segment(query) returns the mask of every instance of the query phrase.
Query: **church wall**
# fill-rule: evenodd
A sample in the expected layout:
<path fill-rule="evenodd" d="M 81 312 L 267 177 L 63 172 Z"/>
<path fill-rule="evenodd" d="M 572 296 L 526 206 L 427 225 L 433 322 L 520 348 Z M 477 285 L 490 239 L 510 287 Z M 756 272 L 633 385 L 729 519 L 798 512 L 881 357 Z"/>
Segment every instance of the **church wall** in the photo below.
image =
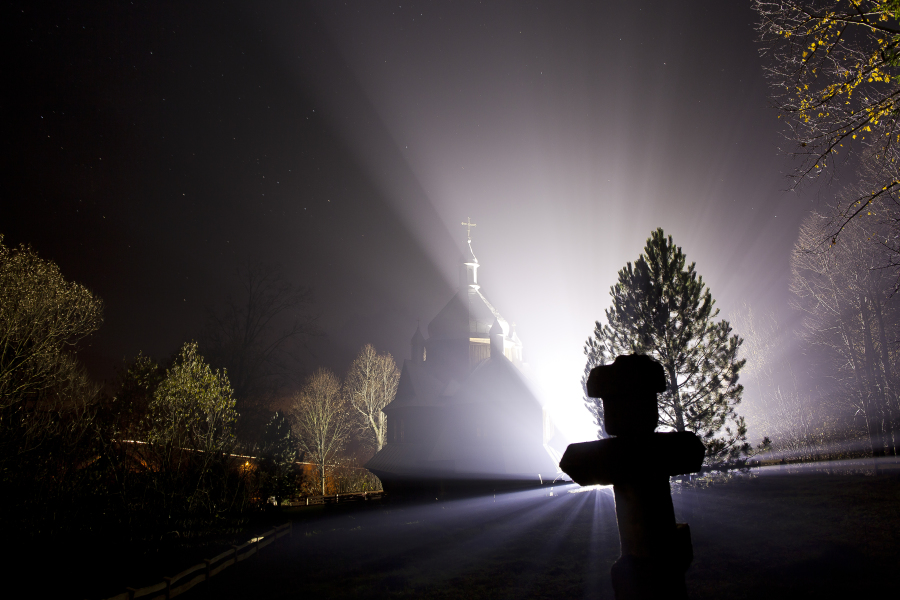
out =
<path fill-rule="evenodd" d="M 520 366 L 522 362 L 522 352 L 521 345 L 516 344 L 508 339 L 504 339 L 504 354 L 514 365 Z"/>
<path fill-rule="evenodd" d="M 481 361 L 490 358 L 490 346 L 488 338 L 475 338 L 470 339 L 469 348 L 469 367 L 473 368 Z"/>
<path fill-rule="evenodd" d="M 418 443 L 434 441 L 439 433 L 443 420 L 442 416 L 443 410 L 438 407 L 417 407 L 404 407 L 393 410 L 387 415 L 387 437 L 388 443 Z"/>

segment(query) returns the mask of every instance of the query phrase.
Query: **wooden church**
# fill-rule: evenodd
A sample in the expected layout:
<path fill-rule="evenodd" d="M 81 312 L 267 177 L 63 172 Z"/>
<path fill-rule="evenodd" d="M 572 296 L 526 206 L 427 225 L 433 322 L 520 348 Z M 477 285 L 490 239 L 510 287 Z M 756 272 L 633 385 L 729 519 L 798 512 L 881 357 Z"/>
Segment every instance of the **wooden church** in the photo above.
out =
<path fill-rule="evenodd" d="M 424 493 L 433 494 L 513 488 L 553 480 L 558 472 L 558 453 L 544 443 L 547 425 L 541 406 L 522 375 L 522 344 L 515 331 L 485 296 L 478 283 L 478 262 L 472 251 L 469 237 L 469 257 L 460 267 L 460 289 L 427 326 L 427 339 L 418 326 L 411 342 L 411 358 L 404 361 L 395 399 L 383 409 L 387 417 L 387 443 L 365 466 L 379 478 L 388 493 Z"/>

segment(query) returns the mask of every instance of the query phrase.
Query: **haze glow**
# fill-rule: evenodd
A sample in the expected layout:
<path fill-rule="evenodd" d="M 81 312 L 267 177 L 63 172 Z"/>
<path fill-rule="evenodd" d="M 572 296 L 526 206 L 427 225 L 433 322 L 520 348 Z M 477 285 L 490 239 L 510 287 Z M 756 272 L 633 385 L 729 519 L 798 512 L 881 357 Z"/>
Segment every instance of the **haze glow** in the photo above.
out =
<path fill-rule="evenodd" d="M 582 346 L 608 304 L 608 289 L 625 263 L 636 259 L 652 229 L 662 226 L 696 263 L 725 317 L 745 302 L 785 310 L 787 257 L 803 207 L 784 205 L 775 147 L 776 115 L 766 112 L 765 91 L 748 10 L 722 9 L 698 23 L 680 6 L 602 4 L 558 7 L 544 4 L 510 14 L 496 7 L 473 7 L 464 14 L 439 7 L 412 5 L 389 14 L 377 7 L 318 11 L 352 78 L 338 94 L 323 87 L 316 91 L 333 116 L 333 124 L 451 289 L 456 287 L 455 254 L 462 257 L 465 232 L 459 221 L 473 217 L 473 245 L 480 259 L 483 290 L 509 321 L 516 322 L 532 377 L 559 426 L 574 440 L 594 438 L 596 431 L 581 401 Z M 293 43 L 287 23 L 279 36 L 286 49 Z M 437 297 L 428 320 L 447 298 Z M 297 78 L 314 79 L 300 66 Z M 401 23 L 405 35 L 390 35 Z"/>

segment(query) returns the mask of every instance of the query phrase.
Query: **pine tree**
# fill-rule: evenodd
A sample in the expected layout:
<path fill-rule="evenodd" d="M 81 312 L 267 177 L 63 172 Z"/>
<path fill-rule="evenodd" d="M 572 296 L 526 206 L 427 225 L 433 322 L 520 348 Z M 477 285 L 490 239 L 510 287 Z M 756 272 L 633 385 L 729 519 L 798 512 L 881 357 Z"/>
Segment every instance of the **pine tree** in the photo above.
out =
<path fill-rule="evenodd" d="M 294 467 L 294 463 L 297 457 L 296 443 L 288 421 L 280 412 L 275 412 L 265 427 L 260 442 L 258 472 L 260 490 L 264 498 L 275 497 L 277 502 L 290 497 L 297 491 L 297 479 Z"/>
<path fill-rule="evenodd" d="M 713 321 L 719 315 L 710 292 L 696 272 L 694 262 L 687 266 L 685 254 L 661 228 L 651 233 L 641 257 L 618 272 L 618 282 L 611 287 L 612 307 L 605 311 L 606 325 L 597 323 L 592 337 L 587 340 L 584 351 L 588 358 L 582 385 L 593 367 L 613 361 L 617 355 L 635 353 L 648 354 L 663 365 L 669 382 L 669 388 L 659 396 L 660 426 L 679 431 L 693 431 L 707 444 L 707 460 L 715 461 L 749 452 L 744 419 L 736 414 L 735 407 L 740 403 L 743 387 L 738 382 L 739 373 L 745 362 L 737 357 L 742 340 L 725 320 Z M 600 429 L 598 437 L 605 437 L 601 400 L 589 398 L 585 395 L 585 401 Z"/>

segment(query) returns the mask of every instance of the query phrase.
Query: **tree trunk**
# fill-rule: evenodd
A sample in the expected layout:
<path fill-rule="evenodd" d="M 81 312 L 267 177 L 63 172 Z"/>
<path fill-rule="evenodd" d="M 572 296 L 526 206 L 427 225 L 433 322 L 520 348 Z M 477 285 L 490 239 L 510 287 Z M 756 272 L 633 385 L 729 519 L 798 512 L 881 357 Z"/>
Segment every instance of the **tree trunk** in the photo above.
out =
<path fill-rule="evenodd" d="M 673 410 L 675 418 L 675 427 L 677 432 L 684 432 L 685 428 L 683 414 L 683 409 L 681 405 L 679 392 L 678 391 L 677 376 L 673 366 L 668 366 L 667 370 L 669 376 L 670 386 L 672 393 Z"/>
<path fill-rule="evenodd" d="M 845 319 L 841 318 L 840 323 L 843 338 L 853 366 L 854 378 L 856 382 L 855 388 L 860 395 L 867 434 L 870 442 L 870 447 L 874 452 L 874 445 L 872 445 L 872 437 L 870 424 L 869 405 L 864 378 L 861 372 L 859 357 L 853 346 L 852 337 Z"/>
<path fill-rule="evenodd" d="M 864 296 L 860 298 L 860 314 L 863 324 L 865 363 L 868 382 L 866 392 L 868 400 L 866 408 L 866 417 L 873 457 L 879 457 L 884 456 L 884 443 L 879 431 L 875 430 L 876 420 L 871 406 L 873 397 L 878 404 L 878 414 L 883 403 L 883 388 L 880 384 L 875 365 L 875 353 L 871 330 L 869 304 L 868 298 Z"/>
<path fill-rule="evenodd" d="M 879 335 L 879 340 L 881 348 L 881 361 L 884 373 L 885 385 L 886 426 L 885 431 L 889 455 L 897 456 L 897 442 L 895 438 L 894 423 L 895 393 L 896 395 L 886 332 L 883 315 L 882 304 L 879 299 L 875 297 L 873 304 Z"/>

